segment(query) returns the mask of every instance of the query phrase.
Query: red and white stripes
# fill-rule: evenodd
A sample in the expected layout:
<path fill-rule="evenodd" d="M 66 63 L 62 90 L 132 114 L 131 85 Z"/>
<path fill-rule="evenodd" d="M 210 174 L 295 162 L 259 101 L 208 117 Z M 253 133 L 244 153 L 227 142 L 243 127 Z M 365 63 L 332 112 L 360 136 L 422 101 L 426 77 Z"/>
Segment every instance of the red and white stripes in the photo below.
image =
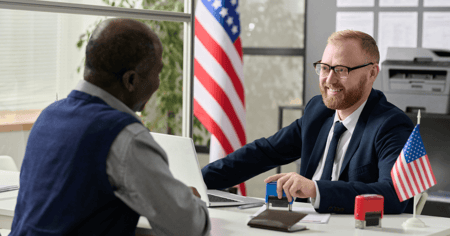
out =
<path fill-rule="evenodd" d="M 407 163 L 402 151 L 391 172 L 391 176 L 394 184 L 394 187 L 401 202 L 410 198 L 422 192 L 436 184 L 436 180 L 431 168 L 429 161 L 428 156 L 426 155 L 411 162 Z"/>
<path fill-rule="evenodd" d="M 243 58 L 242 47 L 238 29 L 238 9 L 236 0 L 214 0 L 214 4 L 211 0 L 205 1 L 199 0 L 196 9 L 195 17 L 194 68 L 194 114 L 212 135 L 210 151 L 210 162 L 217 160 L 233 152 L 246 144 L 245 123 L 245 101 L 243 77 Z M 240 188 L 241 192 L 245 195 L 245 188 Z M 232 25 L 236 29 L 230 31 Z"/>

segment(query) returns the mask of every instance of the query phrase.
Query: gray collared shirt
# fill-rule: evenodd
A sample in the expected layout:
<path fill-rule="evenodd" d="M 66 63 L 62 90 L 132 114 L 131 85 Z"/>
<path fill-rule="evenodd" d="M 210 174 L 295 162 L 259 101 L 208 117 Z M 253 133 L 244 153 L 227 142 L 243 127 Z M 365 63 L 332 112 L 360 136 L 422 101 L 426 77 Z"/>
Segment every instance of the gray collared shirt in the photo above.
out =
<path fill-rule="evenodd" d="M 140 123 L 134 123 L 127 126 L 121 131 L 112 144 L 106 162 L 106 171 L 111 185 L 117 188 L 114 194 L 132 209 L 142 216 L 147 218 L 156 235 L 207 235 L 211 228 L 206 204 L 192 194 L 191 189 L 173 177 L 169 169 L 166 153 L 154 140 L 148 130 Z M 83 80 L 74 89 L 100 98 L 113 108 L 132 115 L 141 120 L 132 110 L 119 100 L 104 90 L 88 82 Z"/>

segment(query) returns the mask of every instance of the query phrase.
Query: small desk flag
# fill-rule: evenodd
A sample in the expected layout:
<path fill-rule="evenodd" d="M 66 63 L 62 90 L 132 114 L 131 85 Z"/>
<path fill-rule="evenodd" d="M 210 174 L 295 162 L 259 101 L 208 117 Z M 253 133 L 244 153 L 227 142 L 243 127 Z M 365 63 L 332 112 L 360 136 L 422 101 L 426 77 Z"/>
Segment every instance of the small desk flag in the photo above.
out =
<path fill-rule="evenodd" d="M 436 180 L 433 172 L 426 152 L 419 132 L 420 124 L 417 124 L 400 154 L 391 171 L 391 175 L 396 192 L 401 202 L 406 200 L 428 189 L 436 184 Z"/>

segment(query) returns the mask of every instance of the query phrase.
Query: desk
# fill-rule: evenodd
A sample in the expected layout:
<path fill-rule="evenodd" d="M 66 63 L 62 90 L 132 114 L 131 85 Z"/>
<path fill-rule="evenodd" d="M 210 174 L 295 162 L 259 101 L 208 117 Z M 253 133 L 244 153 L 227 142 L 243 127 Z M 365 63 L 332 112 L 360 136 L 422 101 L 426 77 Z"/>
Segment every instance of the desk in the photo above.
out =
<path fill-rule="evenodd" d="M 403 229 L 401 224 L 413 215 L 409 214 L 391 215 L 385 215 L 382 221 L 382 228 L 355 229 L 355 223 L 353 215 L 338 215 L 332 214 L 328 224 L 323 224 L 303 223 L 310 230 L 291 233 L 297 235 L 347 235 L 364 236 L 387 235 L 395 236 L 404 235 L 421 235 L 446 236 L 450 235 L 450 218 L 446 218 L 427 216 L 418 216 L 428 227 L 423 229 Z M 250 216 L 260 208 L 255 208 L 240 210 L 235 207 L 227 207 L 225 208 L 209 208 L 209 212 L 212 226 L 211 236 L 256 235 L 261 236 L 284 235 L 287 233 L 253 228 L 246 226 Z M 0 193 L 0 228 L 10 229 L 12 223 L 18 190 L 8 192 Z M 7 182 L 12 184 L 19 182 L 19 172 L 10 172 L 0 171 L 0 182 L 7 180 Z M 150 228 L 150 226 L 145 218 L 141 217 L 138 224 L 138 228 Z M 312 207 L 311 204 L 294 202 L 294 206 L 305 207 Z"/>
<path fill-rule="evenodd" d="M 340 215 L 332 214 L 328 224 L 301 223 L 310 230 L 296 232 L 292 234 L 299 235 L 334 235 L 332 236 L 343 235 L 370 236 L 387 235 L 395 236 L 404 235 L 421 235 L 446 236 L 450 235 L 450 218 L 445 218 L 426 216 L 418 216 L 429 227 L 424 229 L 406 230 L 402 228 L 401 224 L 413 215 L 409 214 L 393 215 L 385 215 L 382 221 L 382 228 L 355 229 L 355 223 L 353 215 Z M 211 235 L 215 236 L 252 235 L 264 236 L 275 235 L 286 235 L 286 233 L 254 228 L 250 228 L 246 224 L 249 219 L 248 216 L 256 212 L 258 208 L 241 210 L 235 208 L 231 209 L 219 208 L 209 210 L 212 224 L 212 228 Z M 307 203 L 299 203 L 295 202 L 293 206 L 312 207 Z"/>
<path fill-rule="evenodd" d="M 320 235 L 345 236 L 349 235 L 362 236 L 375 236 L 384 235 L 388 236 L 415 235 L 450 236 L 450 218 L 446 218 L 427 216 L 418 216 L 428 227 L 423 229 L 403 229 L 402 223 L 413 216 L 411 214 L 389 215 L 385 215 L 382 221 L 382 228 L 377 228 L 355 229 L 355 221 L 353 215 L 340 215 L 332 214 L 327 224 L 301 223 L 307 226 L 308 230 L 291 233 L 288 235 Z M 280 232 L 249 227 L 247 224 L 250 215 L 254 214 L 259 208 L 240 210 L 235 207 L 224 207 L 220 208 L 209 208 L 210 219 L 212 225 L 211 236 L 229 236 L 256 235 L 260 236 L 287 235 L 285 232 Z M 145 218 L 141 217 L 137 227 L 144 228 L 149 228 L 150 226 Z M 295 207 L 313 207 L 308 203 L 304 203 L 294 202 Z"/>

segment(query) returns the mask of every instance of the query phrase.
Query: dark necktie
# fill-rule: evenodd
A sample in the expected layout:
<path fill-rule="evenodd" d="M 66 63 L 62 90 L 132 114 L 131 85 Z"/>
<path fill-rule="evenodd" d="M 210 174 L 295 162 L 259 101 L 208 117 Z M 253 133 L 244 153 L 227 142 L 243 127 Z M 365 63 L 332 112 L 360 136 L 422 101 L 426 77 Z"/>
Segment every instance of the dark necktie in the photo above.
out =
<path fill-rule="evenodd" d="M 337 121 L 334 127 L 334 131 L 333 135 L 328 151 L 322 175 L 320 180 L 331 180 L 333 165 L 336 153 L 337 146 L 341 135 L 347 130 L 345 126 L 341 123 L 341 122 Z"/>

